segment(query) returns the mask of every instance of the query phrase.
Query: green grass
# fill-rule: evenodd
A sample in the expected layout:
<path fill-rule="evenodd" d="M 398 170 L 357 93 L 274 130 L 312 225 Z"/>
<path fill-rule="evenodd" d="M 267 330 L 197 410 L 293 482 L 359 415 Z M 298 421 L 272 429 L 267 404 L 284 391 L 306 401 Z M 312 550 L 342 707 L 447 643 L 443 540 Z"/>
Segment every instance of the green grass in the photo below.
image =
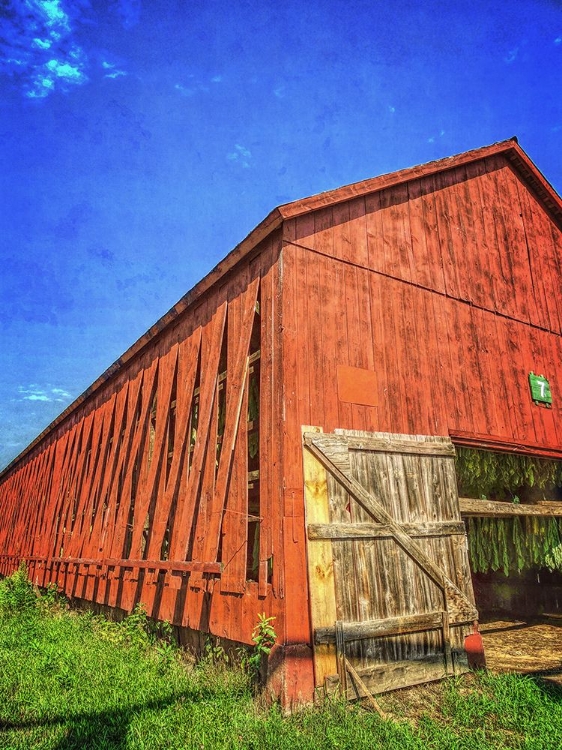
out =
<path fill-rule="evenodd" d="M 337 748 L 407 750 L 521 748 L 527 750 L 558 750 L 562 745 L 562 691 L 543 682 L 519 675 L 474 675 L 381 697 L 380 702 L 393 718 L 386 720 L 358 705 L 347 705 L 337 699 L 285 718 L 277 706 L 265 708 L 255 701 L 249 676 L 241 669 L 227 668 L 209 658 L 195 665 L 166 641 L 157 641 L 147 631 L 146 617 L 140 612 L 119 625 L 89 614 L 70 612 L 53 602 L 52 591 L 47 601 L 28 596 L 30 588 L 23 577 L 6 593 L 6 582 L 0 582 L 0 748 L 67 750 L 71 748 L 173 749 L 232 748 L 317 750 Z"/>

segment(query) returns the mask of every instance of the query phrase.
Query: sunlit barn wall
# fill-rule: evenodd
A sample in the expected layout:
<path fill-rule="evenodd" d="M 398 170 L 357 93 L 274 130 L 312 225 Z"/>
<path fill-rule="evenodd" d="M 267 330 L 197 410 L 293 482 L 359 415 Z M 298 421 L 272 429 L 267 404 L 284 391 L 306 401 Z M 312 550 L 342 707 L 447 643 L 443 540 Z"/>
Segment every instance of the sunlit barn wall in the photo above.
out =
<path fill-rule="evenodd" d="M 550 410 L 531 402 L 528 373 L 545 373 L 555 394 L 562 394 L 562 295 L 560 218 L 550 214 L 518 166 L 501 152 L 448 168 L 357 197 L 339 192 L 340 202 L 324 199 L 326 205 L 285 220 L 283 256 L 283 381 L 286 395 L 284 433 L 285 518 L 302 519 L 292 524 L 301 534 L 300 544 L 287 545 L 286 559 L 294 577 L 302 577 L 302 593 L 296 609 L 305 608 L 304 516 L 301 425 L 317 425 L 327 433 L 337 428 L 425 435 L 452 435 L 456 443 L 481 444 L 562 458 L 562 401 L 558 396 Z M 344 367 L 370 372 L 369 390 L 357 388 L 352 400 L 340 397 Z M 302 619 L 294 638 L 304 638 L 309 624 Z"/>
<path fill-rule="evenodd" d="M 281 493 L 280 437 L 279 255 L 280 235 L 275 232 L 168 326 L 151 338 L 132 359 L 122 366 L 5 472 L 2 478 L 2 522 L 0 530 L 0 549 L 14 557 L 1 563 L 5 575 L 26 556 L 34 580 L 43 585 L 55 580 L 67 595 L 130 611 L 136 602 L 143 602 L 152 616 L 247 644 L 260 611 L 276 617 L 276 628 L 282 639 L 284 623 L 282 606 L 284 591 L 281 517 L 272 509 Z M 248 477 L 248 356 L 257 336 L 260 355 L 259 451 L 261 459 L 258 479 L 260 499 L 259 569 L 249 574 L 248 567 Z M 196 561 L 192 572 L 115 565 L 115 561 L 136 560 Z M 198 435 L 190 452 L 194 396 L 198 389 Z M 56 557 L 100 561 L 98 565 L 59 565 Z M 217 388 L 222 357 L 227 361 L 224 398 Z M 217 461 L 217 432 L 222 447 Z"/>

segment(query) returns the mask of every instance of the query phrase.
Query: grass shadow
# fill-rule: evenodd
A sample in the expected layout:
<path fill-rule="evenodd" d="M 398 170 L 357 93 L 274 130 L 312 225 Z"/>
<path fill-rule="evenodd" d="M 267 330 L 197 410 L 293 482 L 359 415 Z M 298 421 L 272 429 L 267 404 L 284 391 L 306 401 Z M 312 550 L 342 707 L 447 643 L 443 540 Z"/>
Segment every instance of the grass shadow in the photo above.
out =
<path fill-rule="evenodd" d="M 549 699 L 562 704 L 562 667 L 551 669 L 543 670 L 532 673 L 525 673 L 536 685 L 539 689 L 549 697 Z"/>
<path fill-rule="evenodd" d="M 0 719 L 0 745 L 2 736 L 7 731 L 22 731 L 41 728 L 56 727 L 62 728 L 66 733 L 65 737 L 52 745 L 53 750 L 85 750 L 98 748 L 102 750 L 125 750 L 128 744 L 127 739 L 128 731 L 132 720 L 141 712 L 148 710 L 161 710 L 176 702 L 179 696 L 175 695 L 168 698 L 139 704 L 129 705 L 122 709 L 113 709 L 96 712 L 86 712 L 73 715 L 58 715 L 45 719 L 14 721 L 8 721 Z"/>

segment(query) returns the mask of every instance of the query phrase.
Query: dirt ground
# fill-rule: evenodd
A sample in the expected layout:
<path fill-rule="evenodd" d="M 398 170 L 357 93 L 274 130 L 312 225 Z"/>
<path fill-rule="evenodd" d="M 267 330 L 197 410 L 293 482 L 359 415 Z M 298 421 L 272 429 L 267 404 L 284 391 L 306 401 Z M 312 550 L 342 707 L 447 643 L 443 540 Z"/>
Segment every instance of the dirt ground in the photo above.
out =
<path fill-rule="evenodd" d="M 509 672 L 516 672 L 538 676 L 547 681 L 562 687 L 562 615 L 553 615 L 531 620 L 511 620 L 495 619 L 480 623 L 486 656 L 487 667 L 492 673 Z M 377 696 L 377 700 L 384 711 L 391 717 L 407 718 L 415 723 L 421 716 L 429 714 L 437 718 L 442 716 L 442 709 L 445 686 L 443 680 L 419 686 L 396 691 Z M 464 690 L 468 689 L 476 677 L 476 673 L 463 674 Z"/>
<path fill-rule="evenodd" d="M 480 628 L 483 639 L 488 669 L 494 672 L 515 672 L 542 675 L 555 682 L 562 685 L 562 615 L 552 615 L 527 621 L 521 620 L 495 620 L 481 623 Z"/>

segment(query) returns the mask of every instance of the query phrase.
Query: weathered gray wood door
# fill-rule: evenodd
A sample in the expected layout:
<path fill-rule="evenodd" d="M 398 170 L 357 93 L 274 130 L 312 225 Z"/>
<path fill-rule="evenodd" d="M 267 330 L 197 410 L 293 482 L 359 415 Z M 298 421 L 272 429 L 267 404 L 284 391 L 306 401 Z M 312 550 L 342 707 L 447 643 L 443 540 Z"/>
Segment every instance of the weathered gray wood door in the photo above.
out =
<path fill-rule="evenodd" d="M 449 438 L 341 431 L 325 435 L 315 428 L 303 428 L 303 450 L 310 596 L 314 646 L 316 684 L 330 690 L 340 684 L 351 698 L 429 681 L 467 670 L 463 641 L 477 615 L 474 604 L 465 531 L 459 511 L 454 464 L 454 448 Z"/>

